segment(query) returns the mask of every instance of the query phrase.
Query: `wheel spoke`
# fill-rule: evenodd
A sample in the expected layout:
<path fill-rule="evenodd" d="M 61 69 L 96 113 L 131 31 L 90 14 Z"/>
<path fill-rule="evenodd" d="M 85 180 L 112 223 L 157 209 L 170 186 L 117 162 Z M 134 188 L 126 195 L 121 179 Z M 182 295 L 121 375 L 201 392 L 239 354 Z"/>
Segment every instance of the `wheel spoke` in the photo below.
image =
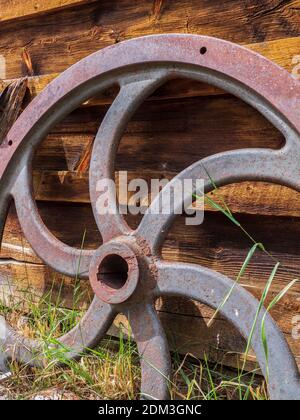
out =
<path fill-rule="evenodd" d="M 46 227 L 39 214 L 33 195 L 31 174 L 29 168 L 25 167 L 20 174 L 16 182 L 12 192 L 14 199 L 18 217 L 21 227 L 26 238 L 37 255 L 48 265 L 58 272 L 71 277 L 87 278 L 90 262 L 93 255 L 94 251 L 90 250 L 82 250 L 71 247 L 58 240 Z"/>
<path fill-rule="evenodd" d="M 157 295 L 166 295 L 181 296 L 196 300 L 214 308 L 218 308 L 220 304 L 231 289 L 234 283 L 228 278 L 207 268 L 191 264 L 169 263 L 160 262 L 157 266 L 158 274 Z M 271 316 L 267 314 L 265 324 L 267 340 L 269 350 L 268 365 L 268 387 L 271 398 L 276 399 L 300 399 L 300 385 L 299 372 L 294 358 L 284 337 L 276 325 Z M 231 322 L 244 337 L 248 339 L 255 317 L 258 306 L 258 301 L 240 285 L 236 285 L 227 301 L 221 308 L 220 313 Z M 258 318 L 251 343 L 262 371 L 266 377 L 267 368 L 265 355 L 261 337 L 261 323 L 265 310 L 262 310 Z"/>
<path fill-rule="evenodd" d="M 5 359 L 9 359 L 16 360 L 25 364 L 32 366 L 43 366 L 43 357 L 40 356 L 43 354 L 43 347 L 41 343 L 37 340 L 27 338 L 18 333 L 6 322 L 4 317 L 0 315 L 0 351 Z"/>
<path fill-rule="evenodd" d="M 149 73 L 146 80 L 142 79 L 133 82 L 121 84 L 121 89 L 102 122 L 95 139 L 92 154 L 90 166 L 90 194 L 94 215 L 100 232 L 104 242 L 108 241 L 114 237 L 129 234 L 131 230 L 120 213 L 117 202 L 114 187 L 108 186 L 108 191 L 104 190 L 105 185 L 100 183 L 107 180 L 114 180 L 115 162 L 115 158 L 118 146 L 127 124 L 138 107 L 165 79 L 166 75 L 166 71 L 160 71 L 153 74 Z M 103 204 L 97 204 L 104 192 L 109 195 L 109 210 L 105 207 L 105 213 L 101 211 L 104 207 Z"/>
<path fill-rule="evenodd" d="M 95 296 L 93 301 L 84 316 L 74 328 L 64 335 L 55 339 L 47 336 L 47 343 L 37 339 L 30 339 L 25 337 L 18 333 L 7 323 L 3 317 L 0 317 L 0 351 L 8 358 L 33 366 L 44 366 L 52 357 L 62 363 L 64 360 L 77 358 L 86 350 L 94 348 L 104 336 L 113 321 L 116 314 L 110 305 L 102 302 Z"/>
<path fill-rule="evenodd" d="M 112 306 L 106 303 L 101 301 L 95 296 L 87 312 L 78 324 L 69 332 L 57 340 L 61 345 L 72 350 L 67 353 L 68 358 L 75 358 L 86 349 L 92 349 L 97 345 L 104 336 L 112 323 L 116 315 L 116 313 Z"/>
<path fill-rule="evenodd" d="M 299 178 L 299 159 L 292 153 L 287 154 L 286 150 L 282 149 L 277 151 L 268 149 L 242 149 L 214 155 L 197 162 L 184 170 L 165 186 L 161 192 L 155 199 L 144 216 L 136 232 L 136 235 L 143 238 L 148 243 L 153 253 L 158 253 L 168 230 L 175 216 L 180 213 L 180 209 L 186 200 L 190 200 L 192 195 L 197 192 L 194 183 L 192 191 L 184 191 L 184 195 L 182 201 L 177 203 L 177 209 L 171 207 L 170 214 L 162 213 L 158 214 L 155 209 L 159 208 L 159 204 L 162 200 L 163 194 L 167 197 L 174 198 L 174 185 L 176 181 L 203 179 L 205 193 L 215 188 L 213 184 L 219 187 L 227 184 L 249 180 L 272 182 L 282 184 L 298 190 L 300 189 Z"/>
<path fill-rule="evenodd" d="M 165 399 L 169 398 L 169 382 L 171 366 L 169 350 L 166 337 L 153 305 L 149 304 L 140 304 L 128 310 L 127 315 L 132 331 L 134 337 L 137 343 L 140 356 L 142 375 L 142 381 L 141 394 L 142 399 Z"/>

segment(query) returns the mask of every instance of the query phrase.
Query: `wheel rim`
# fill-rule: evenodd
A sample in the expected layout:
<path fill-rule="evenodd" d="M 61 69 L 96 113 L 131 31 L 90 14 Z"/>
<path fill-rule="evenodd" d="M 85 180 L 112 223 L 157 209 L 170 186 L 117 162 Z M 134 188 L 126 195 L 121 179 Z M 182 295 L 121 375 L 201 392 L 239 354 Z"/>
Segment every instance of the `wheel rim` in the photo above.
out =
<path fill-rule="evenodd" d="M 210 270 L 188 264 L 167 264 L 159 259 L 159 249 L 176 213 L 155 215 L 150 208 L 135 231 L 131 230 L 119 213 L 98 215 L 96 203 L 99 197 L 97 182 L 103 178 L 114 179 L 114 164 L 117 147 L 127 123 L 137 108 L 153 91 L 167 80 L 180 76 L 210 83 L 234 94 L 256 108 L 284 134 L 287 143 L 280 150 L 260 149 L 246 149 L 217 154 L 195 163 L 175 177 L 162 191 L 157 199 L 166 194 L 172 195 L 172 184 L 178 179 L 204 179 L 206 192 L 213 188 L 207 173 L 212 173 L 218 185 L 248 180 L 267 181 L 285 185 L 299 191 L 300 153 L 300 122 L 298 116 L 300 105 L 300 84 L 285 71 L 264 58 L 242 47 L 213 38 L 187 35 L 160 35 L 131 40 L 95 53 L 70 68 L 48 86 L 26 109 L 14 125 L 1 145 L 3 158 L 0 164 L 1 192 L 0 224 L 3 229 L 10 200 L 14 199 L 20 224 L 29 243 L 44 262 L 60 273 L 73 277 L 89 278 L 96 295 L 87 313 L 76 327 L 57 341 L 70 348 L 67 357 L 78 357 L 85 347 L 94 347 L 106 332 L 118 312 L 127 315 L 137 342 L 142 364 L 142 397 L 147 398 L 169 398 L 170 361 L 167 340 L 154 308 L 154 300 L 160 295 L 180 295 L 203 302 L 213 307 L 218 307 L 220 300 L 232 286 L 232 280 Z M 120 91 L 101 124 L 94 143 L 90 166 L 90 195 L 94 216 L 104 243 L 97 251 L 79 251 L 60 242 L 46 228 L 38 214 L 32 193 L 31 165 L 34 151 L 55 124 L 83 102 L 116 82 L 120 87 Z M 269 390 L 271 398 L 300 398 L 299 371 L 287 343 L 268 313 L 266 319 L 267 336 L 278 354 L 269 367 Z M 27 363 L 43 364 L 45 350 L 41 343 L 21 337 L 2 320 L 1 341 L 5 353 Z M 235 292 L 223 309 L 223 315 L 247 338 L 249 334 L 249 320 L 244 311 L 245 304 L 250 314 L 255 314 L 258 302 L 240 286 L 236 286 Z M 116 256 L 127 265 L 129 260 L 134 262 L 125 282 L 118 289 L 105 282 L 98 283 L 96 278 L 104 258 Z M 263 373 L 266 374 L 266 364 L 258 331 L 254 331 L 252 344 Z M 231 314 L 230 308 L 241 315 L 237 319 Z M 198 51 L 204 45 L 206 49 L 205 56 Z M 178 278 L 185 278 L 184 285 L 178 283 Z M 79 257 L 82 262 L 77 273 Z"/>

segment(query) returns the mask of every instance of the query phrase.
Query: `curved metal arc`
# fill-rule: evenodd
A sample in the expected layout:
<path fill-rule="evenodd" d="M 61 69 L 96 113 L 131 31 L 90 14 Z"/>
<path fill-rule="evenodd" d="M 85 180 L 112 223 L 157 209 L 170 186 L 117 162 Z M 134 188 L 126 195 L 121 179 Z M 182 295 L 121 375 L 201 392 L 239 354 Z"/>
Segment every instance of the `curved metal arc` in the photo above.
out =
<path fill-rule="evenodd" d="M 148 244 L 151 248 L 152 252 L 158 254 L 161 245 L 172 222 L 183 206 L 186 200 L 190 200 L 192 195 L 197 193 L 195 181 L 191 191 L 184 191 L 182 199 L 175 208 L 170 206 L 170 214 L 157 213 L 157 209 L 160 209 L 160 204 L 165 197 L 172 204 L 174 196 L 174 186 L 177 181 L 203 179 L 205 193 L 215 188 L 213 183 L 219 187 L 227 184 L 249 180 L 272 182 L 288 186 L 300 191 L 300 184 L 298 175 L 300 170 L 299 159 L 299 152 L 292 154 L 289 147 L 280 150 L 262 149 L 245 149 L 235 150 L 210 156 L 193 164 L 181 172 L 166 185 L 152 203 L 143 218 L 135 233 L 138 237 L 142 237 Z M 198 192 L 199 195 L 204 192 Z"/>
<path fill-rule="evenodd" d="M 106 303 L 100 302 L 98 298 L 94 297 L 93 301 L 84 316 L 74 328 L 64 335 L 56 339 L 52 339 L 48 337 L 49 342 L 43 342 L 40 340 L 27 338 L 16 331 L 7 323 L 3 317 L 0 317 L 0 350 L 4 353 L 6 358 L 18 361 L 32 366 L 43 367 L 50 361 L 54 360 L 62 363 L 66 360 L 74 359 L 80 357 L 84 351 L 94 348 L 104 336 L 115 318 L 116 313 L 112 307 Z"/>
<path fill-rule="evenodd" d="M 158 262 L 157 267 L 158 273 L 157 296 L 165 295 L 182 296 L 201 302 L 213 308 L 218 308 L 220 304 L 233 286 L 234 282 L 225 276 L 206 268 L 196 265 L 180 263 L 172 263 Z M 293 355 L 284 337 L 268 313 L 265 320 L 266 333 L 269 351 L 268 366 L 269 377 L 268 386 L 269 392 L 272 399 L 300 399 L 300 375 Z M 229 320 L 246 339 L 248 339 L 258 306 L 258 301 L 240 285 L 236 285 L 225 305 L 221 307 L 220 313 Z M 265 310 L 260 313 L 254 332 L 251 344 L 263 373 L 266 377 L 266 359 L 262 342 L 260 326 Z"/>
<path fill-rule="evenodd" d="M 125 313 L 131 327 L 134 338 L 137 343 L 139 352 L 142 371 L 141 399 L 168 399 L 170 395 L 169 393 L 171 369 L 171 363 L 169 350 L 167 341 L 165 334 L 153 305 L 141 303 L 131 308 Z"/>
<path fill-rule="evenodd" d="M 120 213 L 116 197 L 115 184 L 106 181 L 115 179 L 115 159 L 118 147 L 120 141 L 126 126 L 131 117 L 142 102 L 159 86 L 163 83 L 167 75 L 165 70 L 155 72 L 151 71 L 138 77 L 133 78 L 136 80 L 126 82 L 125 77 L 122 81 L 120 91 L 110 107 L 101 124 L 96 136 L 92 152 L 89 175 L 90 187 L 90 195 L 94 216 L 104 243 L 115 237 L 130 234 L 131 230 Z"/>
<path fill-rule="evenodd" d="M 68 359 L 72 358 L 73 359 L 78 357 L 85 351 L 89 349 L 93 349 L 100 341 L 104 336 L 112 323 L 117 314 L 117 312 L 113 306 L 101 301 L 95 296 L 90 306 L 85 314 L 78 324 L 71 330 L 63 336 L 56 340 L 65 348 L 71 350 L 66 353 Z"/>
<path fill-rule="evenodd" d="M 45 135 L 60 118 L 89 98 L 95 95 L 109 83 L 110 77 L 109 73 L 117 69 L 127 69 L 134 66 L 149 65 L 155 63 L 161 66 L 169 63 L 176 73 L 178 66 L 197 66 L 204 69 L 208 72 L 224 75 L 225 81 L 229 78 L 250 89 L 260 98 L 264 99 L 300 132 L 300 126 L 298 112 L 300 101 L 300 83 L 291 77 L 289 73 L 265 58 L 243 47 L 221 40 L 204 36 L 171 34 L 144 37 L 123 42 L 95 53 L 74 65 L 52 82 L 48 86 L 42 93 L 35 98 L 18 119 L 10 131 L 1 146 L 3 159 L 0 165 L 0 176 L 4 174 L 13 155 L 21 144 L 33 137 L 37 138 L 41 134 Z M 198 47 L 204 44 L 207 49 L 207 54 L 200 56 Z M 276 79 L 276 89 L 272 88 Z M 252 67 L 256 69 L 255 74 Z"/>
<path fill-rule="evenodd" d="M 24 336 L 16 332 L 6 321 L 4 317 L 0 316 L 0 351 L 4 356 L 6 360 L 12 359 L 31 366 L 44 367 L 44 362 L 43 357 L 40 356 L 43 354 L 43 347 L 42 343 L 37 340 L 27 338 Z"/>
<path fill-rule="evenodd" d="M 32 181 L 32 177 L 28 167 L 24 167 L 17 180 L 13 188 L 12 192 L 19 221 L 24 234 L 26 238 L 37 255 L 48 265 L 58 272 L 71 277 L 75 277 L 88 278 L 88 273 L 89 267 L 94 251 L 86 250 L 82 250 L 70 247 L 59 240 L 48 230 L 40 216 L 33 196 Z"/>

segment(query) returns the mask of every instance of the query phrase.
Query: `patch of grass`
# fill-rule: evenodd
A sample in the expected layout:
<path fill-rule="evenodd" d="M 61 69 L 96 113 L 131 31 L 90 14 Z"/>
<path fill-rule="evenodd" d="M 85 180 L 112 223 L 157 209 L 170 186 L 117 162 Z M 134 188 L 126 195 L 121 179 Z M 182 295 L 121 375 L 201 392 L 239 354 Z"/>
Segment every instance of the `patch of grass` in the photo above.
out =
<path fill-rule="evenodd" d="M 253 322 L 247 342 L 244 354 L 244 360 L 241 374 L 243 373 L 246 364 L 247 358 L 251 345 L 252 338 L 257 324 L 258 317 L 265 303 L 273 280 L 277 272 L 279 265 L 283 266 L 271 253 L 266 250 L 265 246 L 261 243 L 256 241 L 253 237 L 241 224 L 232 213 L 229 207 L 219 191 L 219 189 L 206 167 L 202 163 L 202 166 L 213 188 L 213 191 L 219 200 L 221 204 L 217 203 L 204 193 L 200 196 L 196 194 L 193 194 L 193 199 L 206 201 L 211 207 L 219 211 L 231 221 L 234 225 L 238 226 L 243 233 L 253 244 L 247 255 L 236 279 L 229 291 L 223 298 L 208 324 L 209 326 L 213 320 L 229 299 L 244 273 L 250 262 L 254 254 L 258 249 L 266 254 L 275 264 L 275 265 L 266 283 L 254 317 Z M 268 362 L 269 351 L 268 346 L 265 329 L 265 320 L 267 315 L 272 308 L 289 290 L 299 279 L 294 279 L 286 286 L 285 286 L 271 302 L 266 310 L 261 323 L 261 338 L 266 360 L 266 378 L 268 382 L 268 375 L 269 371 Z M 284 268 L 286 272 L 289 270 Z"/>
<path fill-rule="evenodd" d="M 7 397 L 14 399 L 31 399 L 49 389 L 54 389 L 66 393 L 70 392 L 80 399 L 137 399 L 140 395 L 140 380 L 141 374 L 139 362 L 139 357 L 136 345 L 130 337 L 125 337 L 121 326 L 118 339 L 108 338 L 102 341 L 98 347 L 86 353 L 79 361 L 67 360 L 64 356 L 64 350 L 57 352 L 49 353 L 49 362 L 45 368 L 33 368 L 14 362 L 10 363 L 11 376 L 1 382 L 0 385 L 5 388 Z M 238 382 L 239 373 L 235 370 L 226 368 L 221 365 L 209 363 L 206 357 L 204 362 L 188 353 L 185 358 L 174 351 L 172 359 L 174 373 L 170 390 L 172 399 L 192 400 L 197 399 L 239 399 L 248 389 L 249 399 L 267 399 L 263 378 L 254 372 L 241 375 Z M 8 311 L 7 307 L 0 308 L 0 314 L 5 315 L 7 320 L 20 332 L 26 336 L 40 339 L 48 343 L 70 330 L 81 318 L 83 311 L 60 307 L 57 297 L 54 302 L 50 292 L 38 302 L 30 304 L 29 309 L 25 311 L 15 306 L 13 311 Z M 81 294 L 80 288 L 76 287 L 76 292 Z M 59 365 L 53 361 L 64 362 Z"/>
<path fill-rule="evenodd" d="M 30 399 L 46 390 L 54 388 L 63 391 L 69 391 L 75 394 L 79 399 L 133 399 L 138 392 L 139 376 L 140 372 L 133 347 L 130 343 L 125 343 L 122 347 L 122 352 L 118 351 L 113 351 L 111 343 L 107 342 L 90 353 L 82 357 L 80 361 L 66 361 L 65 366 L 59 366 L 50 362 L 48 366 L 44 369 L 25 367 L 13 361 L 10 367 L 13 374 L 2 383 L 8 391 L 9 398 L 14 399 Z"/>

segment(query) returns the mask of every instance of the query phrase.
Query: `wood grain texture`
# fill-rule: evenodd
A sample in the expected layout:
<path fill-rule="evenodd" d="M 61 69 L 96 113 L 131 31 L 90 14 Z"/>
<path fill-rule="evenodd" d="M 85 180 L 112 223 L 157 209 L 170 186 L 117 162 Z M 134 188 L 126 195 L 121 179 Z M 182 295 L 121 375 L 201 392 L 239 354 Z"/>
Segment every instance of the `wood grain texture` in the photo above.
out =
<path fill-rule="evenodd" d="M 129 0 L 121 0 L 115 3 L 108 0 L 103 0 L 74 8 L 62 10 L 47 15 L 47 19 L 41 24 L 40 17 L 28 19 L 19 26 L 18 21 L 4 22 L 0 29 L 0 52 L 7 60 L 7 78 L 13 78 L 28 74 L 21 58 L 25 46 L 32 60 L 34 71 L 36 75 L 60 72 L 89 54 L 107 46 L 131 38 L 145 35 L 163 33 L 186 33 L 208 35 L 225 39 L 242 44 L 262 43 L 279 39 L 299 36 L 299 0 L 280 2 L 273 0 L 266 0 L 258 2 L 247 2 L 240 0 L 233 2 L 213 0 L 209 2 L 205 0 L 164 0 L 160 8 L 153 8 L 153 1 L 133 2 Z"/>
<path fill-rule="evenodd" d="M 59 9 L 60 10 L 67 7 L 79 5 L 92 2 L 92 0 L 49 0 L 45 1 L 29 0 L 0 0 L 0 22 L 20 19 L 55 11 Z"/>
<path fill-rule="evenodd" d="M 259 182 L 245 182 L 238 184 L 232 184 L 218 189 L 217 195 L 215 192 L 208 193 L 208 197 L 221 206 L 223 199 L 233 213 L 255 214 L 275 216 L 285 216 L 300 217 L 300 197 L 299 193 L 283 186 Z M 77 203 L 90 203 L 88 184 L 88 175 L 72 171 L 34 171 L 35 198 L 39 201 L 43 201 Z M 147 180 L 153 177 L 159 179 L 161 173 L 152 171 L 143 178 Z M 206 212 L 219 211 L 206 201 L 204 207 Z M 128 181 L 138 177 L 139 173 L 133 171 L 128 173 Z M 150 193 L 145 199 L 144 203 L 151 203 L 151 198 Z M 120 204 L 124 205 L 128 204 L 128 200 L 121 199 Z M 167 179 L 171 179 L 175 174 L 169 173 Z M 135 193 L 128 192 L 128 199 Z M 117 188 L 118 186 L 118 172 L 116 172 Z M 203 205 L 199 202 L 199 208 Z"/>
<path fill-rule="evenodd" d="M 0 145 L 11 127 L 18 117 L 22 109 L 23 104 L 25 96 L 27 85 L 27 81 L 25 78 L 14 81 L 8 84 L 0 96 Z"/>
<path fill-rule="evenodd" d="M 72 279 L 61 276 L 55 275 L 51 269 L 43 264 L 31 263 L 22 263 L 12 260 L 0 261 L 0 283 L 1 303 L 18 311 L 23 311 L 27 312 L 43 301 L 57 306 L 70 309 L 75 308 L 79 310 L 85 310 L 91 300 L 92 292 L 88 282 L 82 282 L 78 291 L 77 297 L 75 297 L 74 292 L 76 282 Z"/>
<path fill-rule="evenodd" d="M 280 148 L 284 142 L 282 135 L 263 117 L 251 107 L 234 97 L 228 95 L 212 98 L 203 97 L 157 102 L 153 101 L 145 102 L 132 117 L 125 130 L 118 152 L 116 163 L 116 170 L 141 171 L 160 171 L 162 176 L 166 173 L 176 173 L 198 160 L 212 154 L 237 148 L 250 147 L 261 147 Z M 107 107 L 92 107 L 77 110 L 68 117 L 59 125 L 52 130 L 51 134 L 42 144 L 34 162 L 34 169 L 51 170 L 77 170 L 87 149 L 97 133 L 98 128 L 106 112 Z"/>
<path fill-rule="evenodd" d="M 129 123 L 123 136 L 117 157 L 116 170 L 128 170 L 128 180 L 141 177 L 150 184 L 151 178 L 171 178 L 188 165 L 211 154 L 240 147 L 265 147 L 278 148 L 284 143 L 281 134 L 253 109 L 232 96 L 209 98 L 195 98 L 145 103 L 137 112 Z M 107 107 L 92 107 L 76 111 L 55 129 L 42 144 L 36 156 L 34 164 L 34 181 L 37 200 L 45 201 L 59 201 L 85 203 L 89 203 L 88 180 L 88 161 L 92 143 L 98 127 L 106 111 Z M 300 196 L 289 188 L 263 183 L 244 182 L 244 183 L 223 187 L 220 192 L 233 212 L 256 214 L 288 216 L 299 216 L 300 206 Z M 87 171 L 82 171 L 82 161 Z M 206 210 L 213 210 L 209 205 Z M 215 140 L 207 142 L 207 138 Z M 218 201 L 215 195 L 214 200 Z"/>

